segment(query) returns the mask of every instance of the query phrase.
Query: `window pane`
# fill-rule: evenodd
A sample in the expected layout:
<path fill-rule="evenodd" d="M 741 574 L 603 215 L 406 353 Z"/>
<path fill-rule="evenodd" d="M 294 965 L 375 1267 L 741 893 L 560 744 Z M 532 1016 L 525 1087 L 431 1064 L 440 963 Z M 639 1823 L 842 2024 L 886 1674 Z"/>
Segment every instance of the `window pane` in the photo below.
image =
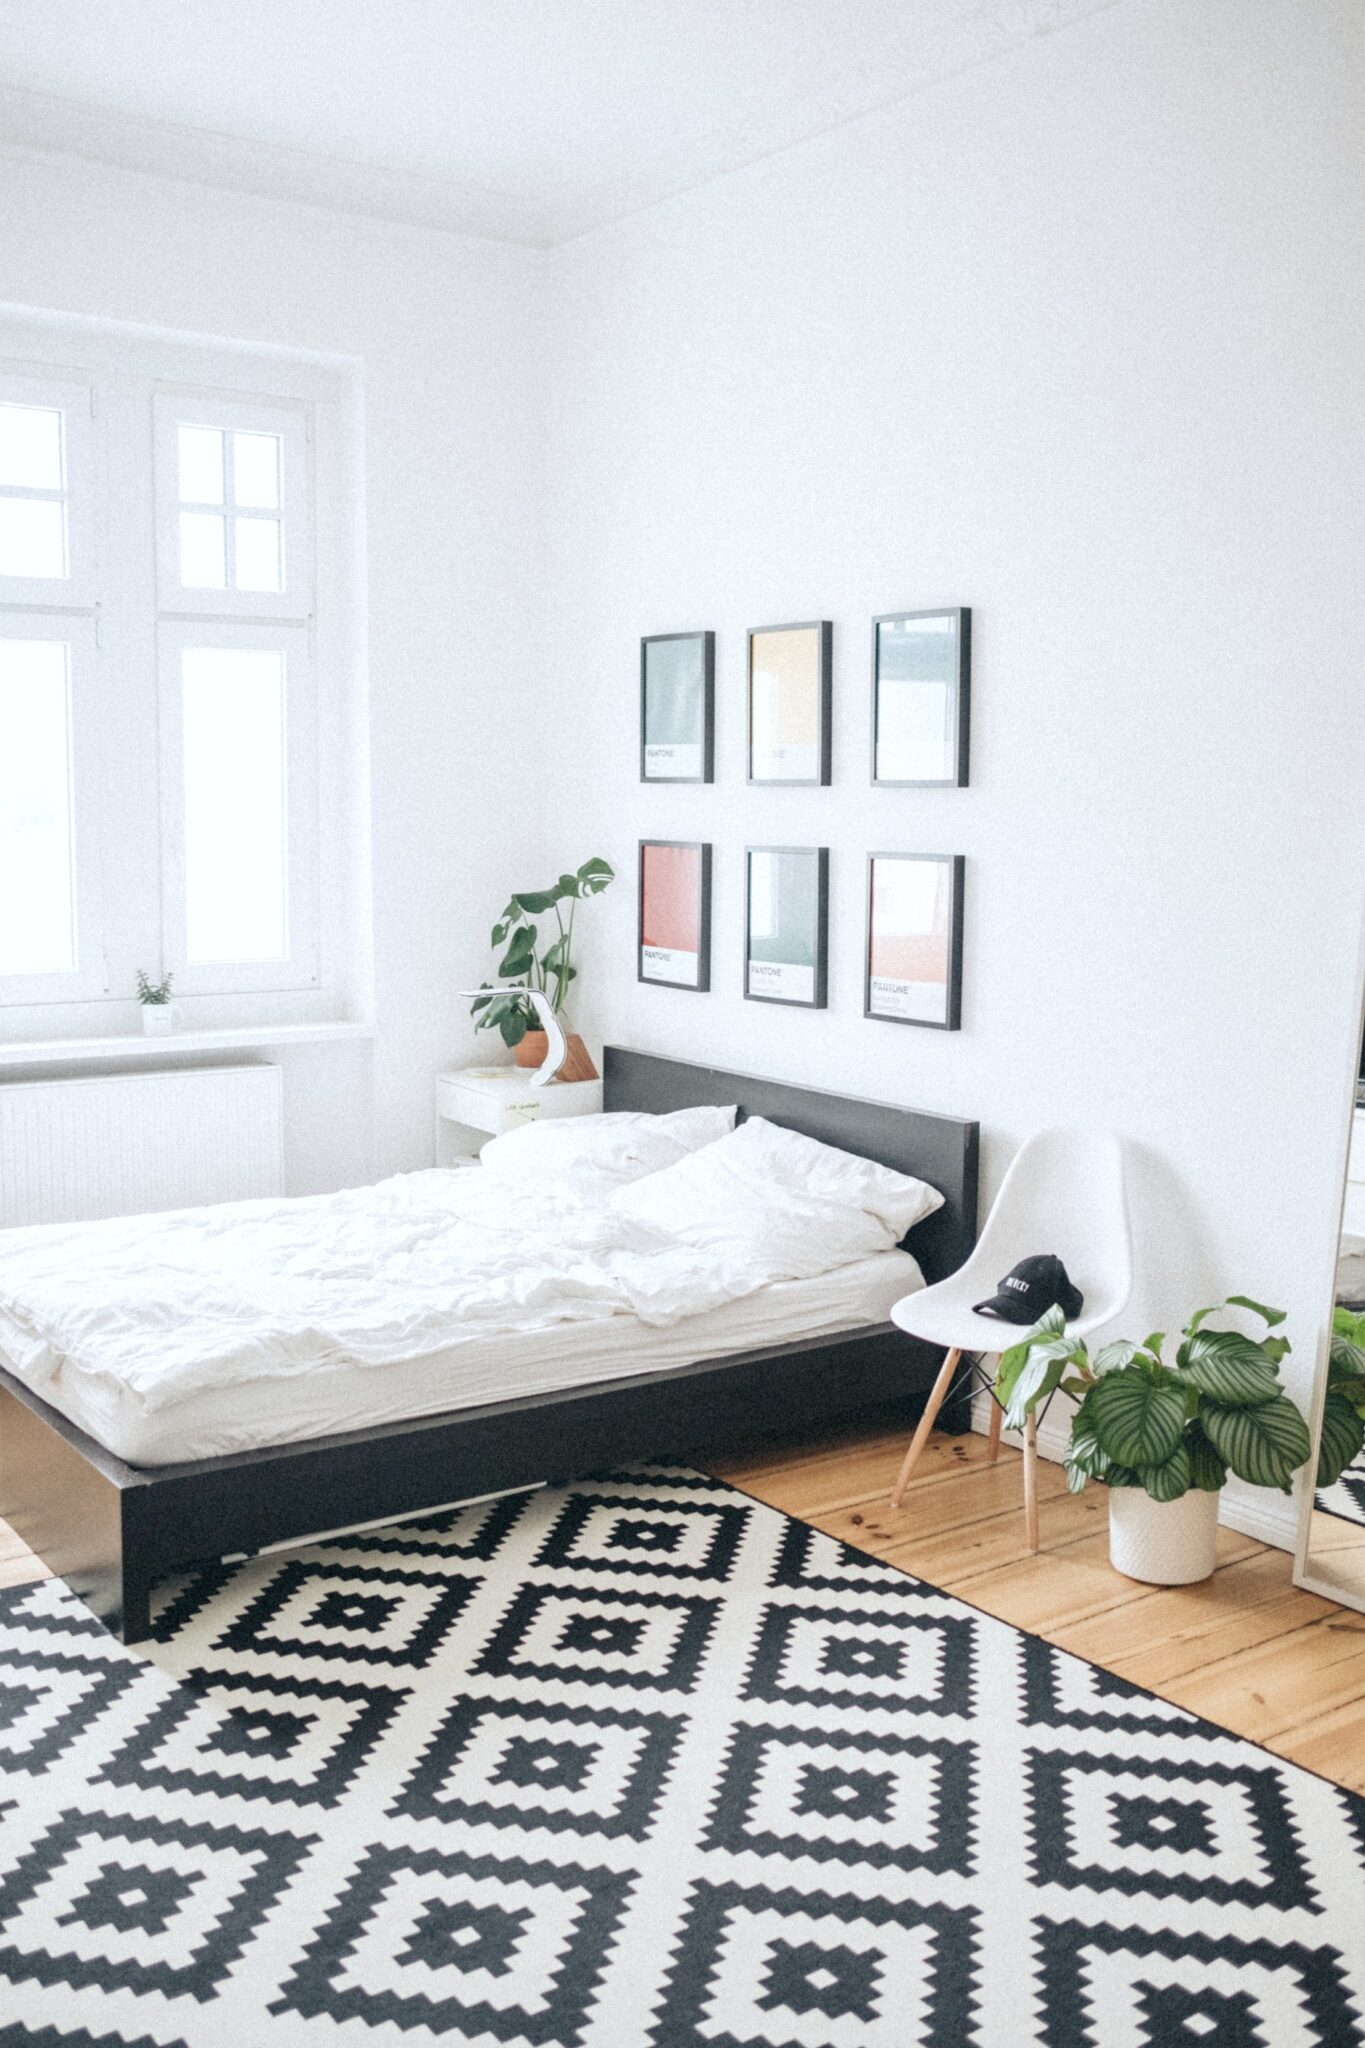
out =
<path fill-rule="evenodd" d="M 279 520 L 237 517 L 234 522 L 235 586 L 239 591 L 278 592 L 282 589 L 281 568 L 280 525 Z"/>
<path fill-rule="evenodd" d="M 272 434 L 238 431 L 233 433 L 234 499 L 237 506 L 273 510 L 279 506 L 280 438 Z"/>
<path fill-rule="evenodd" d="M 75 970 L 70 743 L 70 699 L 68 649 L 64 642 L 0 640 L 0 974 L 59 973 Z"/>
<path fill-rule="evenodd" d="M 179 454 L 179 495 L 182 502 L 205 504 L 222 504 L 224 495 L 223 468 L 223 435 L 220 430 L 181 424 L 178 430 Z"/>
<path fill-rule="evenodd" d="M 58 579 L 67 577 L 65 507 L 61 501 L 0 496 L 0 576 Z"/>
<path fill-rule="evenodd" d="M 226 586 L 225 543 L 225 519 L 218 514 L 182 511 L 180 515 L 181 585 L 186 588 L 221 589 Z"/>
<path fill-rule="evenodd" d="M 62 415 L 59 409 L 32 407 L 0 402 L 0 485 L 59 491 L 63 489 Z"/>
<path fill-rule="evenodd" d="M 286 958 L 285 660 L 281 651 L 213 648 L 185 649 L 182 664 L 187 942 L 188 959 L 197 964 L 276 960 Z"/>

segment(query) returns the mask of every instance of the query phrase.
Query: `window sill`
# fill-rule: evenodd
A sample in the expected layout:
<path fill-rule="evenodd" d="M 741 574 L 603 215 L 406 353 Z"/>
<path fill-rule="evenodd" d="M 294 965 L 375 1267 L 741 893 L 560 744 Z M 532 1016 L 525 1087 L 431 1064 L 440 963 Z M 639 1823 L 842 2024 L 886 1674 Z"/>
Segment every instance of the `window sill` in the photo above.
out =
<path fill-rule="evenodd" d="M 319 1022 L 204 1030 L 185 1030 L 155 1037 L 138 1034 L 21 1041 L 0 1041 L 0 1069 L 99 1061 L 153 1061 L 184 1053 L 232 1052 L 237 1050 L 370 1040 L 376 1035 L 373 1024 L 354 1022 Z"/>

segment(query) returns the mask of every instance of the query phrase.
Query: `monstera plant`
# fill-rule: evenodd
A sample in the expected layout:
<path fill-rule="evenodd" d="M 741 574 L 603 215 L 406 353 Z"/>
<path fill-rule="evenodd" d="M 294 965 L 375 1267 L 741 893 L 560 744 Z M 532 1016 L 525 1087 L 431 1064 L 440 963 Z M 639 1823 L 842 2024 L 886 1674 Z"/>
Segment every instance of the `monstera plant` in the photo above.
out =
<path fill-rule="evenodd" d="M 1338 1306 L 1334 1314 L 1327 1383 L 1322 1416 L 1316 1484 L 1319 1489 L 1332 1485 L 1365 1448 L 1365 1316 Z"/>
<path fill-rule="evenodd" d="M 1172 1358 L 1166 1334 L 1157 1331 L 1140 1342 L 1109 1342 L 1091 1358 L 1083 1342 L 1066 1337 L 1061 1309 L 1054 1309 L 1002 1359 L 996 1386 L 1010 1427 L 1020 1428 L 1038 1405 L 1058 1390 L 1077 1399 L 1066 1460 L 1067 1486 L 1076 1493 L 1092 1478 L 1111 1488 L 1141 1488 L 1154 1502 L 1173 1503 L 1192 1490 L 1216 1495 L 1231 1472 L 1248 1483 L 1289 1491 L 1293 1473 L 1308 1460 L 1311 1448 L 1304 1417 L 1283 1390 L 1278 1369 L 1290 1346 L 1284 1337 L 1272 1334 L 1285 1316 L 1244 1296 L 1230 1296 L 1223 1305 L 1199 1310 L 1185 1326 Z M 1207 1325 L 1223 1309 L 1246 1310 L 1264 1326 L 1259 1338 Z"/>
<path fill-rule="evenodd" d="M 557 1013 L 561 1011 L 578 970 L 572 964 L 575 913 L 580 900 L 600 894 L 614 880 L 614 871 L 604 858 L 593 857 L 572 873 L 563 873 L 550 889 L 514 892 L 491 931 L 491 945 L 506 948 L 497 970 L 503 989 L 485 983 L 489 993 L 476 996 L 471 1005 L 477 1029 L 497 1028 L 508 1047 L 516 1048 L 536 1023 L 534 1008 L 517 992 L 519 987 L 531 987 L 546 993 Z M 542 938 L 541 919 L 551 916 L 554 924 Z"/>

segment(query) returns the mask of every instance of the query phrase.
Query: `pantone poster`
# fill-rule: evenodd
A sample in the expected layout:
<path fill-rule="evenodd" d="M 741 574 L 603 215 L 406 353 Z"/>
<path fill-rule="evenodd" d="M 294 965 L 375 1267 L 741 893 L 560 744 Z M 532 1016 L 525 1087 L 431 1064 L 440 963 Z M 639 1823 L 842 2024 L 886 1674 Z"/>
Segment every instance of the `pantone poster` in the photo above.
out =
<path fill-rule="evenodd" d="M 748 854 L 746 993 L 750 998 L 817 1007 L 825 1005 L 826 953 L 827 848 L 751 848 Z"/>
<path fill-rule="evenodd" d="M 956 612 L 888 617 L 877 622 L 874 777 L 879 781 L 909 783 L 952 783 L 956 778 L 959 630 Z"/>
<path fill-rule="evenodd" d="M 642 641 L 642 778 L 647 781 L 699 781 L 711 779 L 709 728 L 711 713 L 713 636 L 708 633 L 654 637 Z"/>
<path fill-rule="evenodd" d="M 694 843 L 642 842 L 640 854 L 640 979 L 703 990 L 709 986 L 709 846 Z"/>
<path fill-rule="evenodd" d="M 955 1028 L 958 997 L 955 937 L 960 861 L 938 857 L 874 856 L 870 864 L 867 1014 L 893 1020 Z"/>
<path fill-rule="evenodd" d="M 755 782 L 821 783 L 825 778 L 825 731 L 829 641 L 825 628 L 820 623 L 753 631 L 750 637 L 749 720 L 749 777 Z"/>

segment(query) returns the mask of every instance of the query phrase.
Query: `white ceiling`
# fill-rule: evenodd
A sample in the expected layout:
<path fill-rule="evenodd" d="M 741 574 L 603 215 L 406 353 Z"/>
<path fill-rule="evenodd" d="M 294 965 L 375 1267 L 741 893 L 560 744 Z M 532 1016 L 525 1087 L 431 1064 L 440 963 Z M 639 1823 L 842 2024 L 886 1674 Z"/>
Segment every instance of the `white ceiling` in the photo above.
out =
<path fill-rule="evenodd" d="M 5 0 L 0 10 L 0 142 L 68 151 L 86 158 L 536 245 L 556 244 L 832 127 L 1114 3 L 1118 0 L 229 0 Z"/>

